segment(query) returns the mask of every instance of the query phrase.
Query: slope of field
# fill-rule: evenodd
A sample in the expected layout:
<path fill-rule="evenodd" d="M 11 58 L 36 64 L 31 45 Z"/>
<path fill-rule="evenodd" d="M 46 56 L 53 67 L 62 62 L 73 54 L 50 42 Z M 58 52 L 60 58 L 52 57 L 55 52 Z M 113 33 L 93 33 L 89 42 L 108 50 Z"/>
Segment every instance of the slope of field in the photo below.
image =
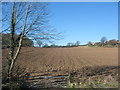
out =
<path fill-rule="evenodd" d="M 46 48 L 28 47 L 23 47 L 21 51 L 16 64 L 20 66 L 20 67 L 24 67 L 27 68 L 28 71 L 40 72 L 49 71 L 69 71 L 78 70 L 82 68 L 82 67 L 89 66 L 100 66 L 104 65 L 109 66 L 113 66 L 118 65 L 118 49 L 116 48 L 100 48 L 84 47 L 66 48 Z M 3 59 L 4 61 L 7 57 L 6 56 L 8 55 L 7 52 L 8 49 L 4 49 L 6 50 L 3 50 Z"/>

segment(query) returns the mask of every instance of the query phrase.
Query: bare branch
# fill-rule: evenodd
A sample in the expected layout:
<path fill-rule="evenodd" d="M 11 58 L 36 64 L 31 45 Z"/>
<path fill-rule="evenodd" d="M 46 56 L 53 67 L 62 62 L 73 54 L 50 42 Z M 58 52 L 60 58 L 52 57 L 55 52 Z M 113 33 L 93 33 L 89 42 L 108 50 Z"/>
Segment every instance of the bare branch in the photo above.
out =
<path fill-rule="evenodd" d="M 20 2 L 15 2 L 11 4 L 10 3 L 10 8 L 12 7 L 14 8 L 10 9 L 10 10 L 14 9 L 13 10 L 12 14 L 11 12 L 7 13 L 3 12 L 8 15 L 8 21 L 6 20 L 5 19 L 4 24 L 8 26 L 7 28 L 5 27 L 4 26 L 6 32 L 7 31 L 9 32 L 10 29 L 10 33 L 12 36 L 11 40 L 10 38 L 11 43 L 10 46 L 11 50 L 10 51 L 10 56 L 12 56 L 8 58 L 9 64 L 9 73 L 7 74 L 11 75 L 13 68 L 18 56 L 21 49 L 23 38 L 27 38 L 30 37 L 30 39 L 35 40 L 37 39 L 42 40 L 46 40 L 50 41 L 51 40 L 55 40 L 60 33 L 55 32 L 54 30 L 50 29 L 51 27 L 47 25 L 48 19 L 47 21 L 48 15 L 48 13 L 46 9 L 47 5 L 46 3 L 39 3 L 29 2 L 31 3 L 27 2 L 26 3 Z M 14 50 L 15 46 L 16 43 L 14 42 L 18 41 L 19 43 L 16 51 Z M 14 39 L 14 34 L 20 35 L 16 38 L 18 39 Z M 11 20 L 11 27 L 9 27 L 10 22 Z M 13 18 L 10 18 L 11 17 Z"/>

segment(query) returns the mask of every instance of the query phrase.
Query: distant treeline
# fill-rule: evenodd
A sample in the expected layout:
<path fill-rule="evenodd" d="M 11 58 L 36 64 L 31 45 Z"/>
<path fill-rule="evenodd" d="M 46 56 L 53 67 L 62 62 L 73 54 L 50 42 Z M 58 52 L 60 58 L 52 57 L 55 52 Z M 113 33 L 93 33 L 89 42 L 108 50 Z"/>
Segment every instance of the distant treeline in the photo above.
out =
<path fill-rule="evenodd" d="M 106 37 L 102 37 L 99 42 L 93 42 L 89 41 L 88 43 L 84 45 L 80 45 L 80 41 L 76 41 L 75 43 L 71 42 L 68 42 L 66 45 L 62 46 L 54 44 L 50 45 L 46 44 L 48 43 L 43 44 L 43 42 L 38 40 L 37 43 L 39 46 L 39 47 L 48 48 L 64 48 L 68 47 L 66 48 L 72 47 L 85 46 L 100 47 L 104 47 L 102 46 L 108 47 L 112 47 L 110 46 L 114 47 L 118 46 L 119 42 L 120 44 L 119 40 L 114 39 L 110 40 L 108 40 L 108 42 Z M 2 48 L 9 48 L 10 46 L 10 35 L 8 32 L 7 34 L 3 33 L 2 34 Z M 22 43 L 22 47 L 34 47 L 34 42 L 26 36 L 25 36 Z M 14 37 L 15 37 L 14 41 L 15 43 L 15 47 L 17 47 L 19 42 L 19 35 L 15 34 Z"/>
<path fill-rule="evenodd" d="M 90 46 L 94 46 L 101 47 L 103 46 L 108 47 L 112 47 L 110 46 L 114 47 L 118 46 L 119 43 L 120 45 L 120 41 L 115 39 L 109 40 L 108 41 L 106 37 L 102 37 L 100 41 L 98 42 L 93 42 L 89 41 L 87 45 Z"/>
<path fill-rule="evenodd" d="M 76 41 L 75 43 L 70 43 L 72 42 L 67 43 L 67 45 L 62 46 L 54 44 L 50 45 L 47 44 L 43 45 L 43 48 L 52 48 L 57 47 L 58 48 L 71 47 L 76 47 L 80 46 L 80 41 Z"/>
<path fill-rule="evenodd" d="M 6 34 L 2 33 L 2 48 L 9 48 L 10 46 L 10 34 L 8 33 Z M 22 43 L 22 47 L 30 47 L 34 46 L 34 45 L 33 41 L 29 39 L 29 38 L 25 36 Z M 19 42 L 19 35 L 15 34 L 14 37 L 15 37 L 14 41 L 15 43 L 15 47 L 17 47 Z"/>
<path fill-rule="evenodd" d="M 115 39 L 109 40 L 107 42 L 107 38 L 106 37 L 102 37 L 99 42 L 93 42 L 89 41 L 88 43 L 84 45 L 80 45 L 80 41 L 76 41 L 75 43 L 70 43 L 72 42 L 67 43 L 67 45 L 62 46 L 56 45 L 54 44 L 50 45 L 46 44 L 42 46 L 46 48 L 51 48 L 55 47 L 60 48 L 68 47 L 72 47 L 85 46 L 99 47 L 117 47 L 118 45 L 119 43 L 120 45 L 120 41 Z"/>

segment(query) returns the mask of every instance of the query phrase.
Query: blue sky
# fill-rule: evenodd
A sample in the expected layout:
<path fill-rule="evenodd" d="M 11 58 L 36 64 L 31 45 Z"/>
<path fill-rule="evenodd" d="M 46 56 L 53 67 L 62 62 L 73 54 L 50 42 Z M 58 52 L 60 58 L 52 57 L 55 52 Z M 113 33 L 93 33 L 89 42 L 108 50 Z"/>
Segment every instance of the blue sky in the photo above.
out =
<path fill-rule="evenodd" d="M 55 44 L 60 45 L 65 45 L 69 42 L 73 42 L 73 43 L 80 40 L 81 44 L 85 44 L 89 41 L 96 42 L 100 41 L 101 37 L 106 36 L 108 40 L 113 39 L 118 39 L 118 3 L 116 2 L 50 2 L 49 9 L 51 11 L 51 15 L 53 15 L 48 19 L 50 20 L 49 24 L 55 27 L 58 31 L 63 32 L 64 39 L 59 41 L 56 41 Z"/>

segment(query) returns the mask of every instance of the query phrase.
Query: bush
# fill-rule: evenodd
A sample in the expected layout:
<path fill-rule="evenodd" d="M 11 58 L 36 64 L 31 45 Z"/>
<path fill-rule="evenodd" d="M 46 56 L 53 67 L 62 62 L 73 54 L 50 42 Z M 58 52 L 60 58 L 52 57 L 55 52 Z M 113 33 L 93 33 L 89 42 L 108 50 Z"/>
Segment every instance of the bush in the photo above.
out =
<path fill-rule="evenodd" d="M 6 34 L 2 33 L 2 48 L 9 48 L 10 46 L 10 34 L 8 33 Z M 23 47 L 27 47 L 28 45 L 28 47 L 33 46 L 33 41 L 29 39 L 29 38 L 25 36 L 23 40 L 22 45 Z M 19 40 L 17 40 L 19 36 L 20 35 L 15 34 L 14 37 L 15 38 L 14 41 L 16 46 L 18 46 Z"/>

